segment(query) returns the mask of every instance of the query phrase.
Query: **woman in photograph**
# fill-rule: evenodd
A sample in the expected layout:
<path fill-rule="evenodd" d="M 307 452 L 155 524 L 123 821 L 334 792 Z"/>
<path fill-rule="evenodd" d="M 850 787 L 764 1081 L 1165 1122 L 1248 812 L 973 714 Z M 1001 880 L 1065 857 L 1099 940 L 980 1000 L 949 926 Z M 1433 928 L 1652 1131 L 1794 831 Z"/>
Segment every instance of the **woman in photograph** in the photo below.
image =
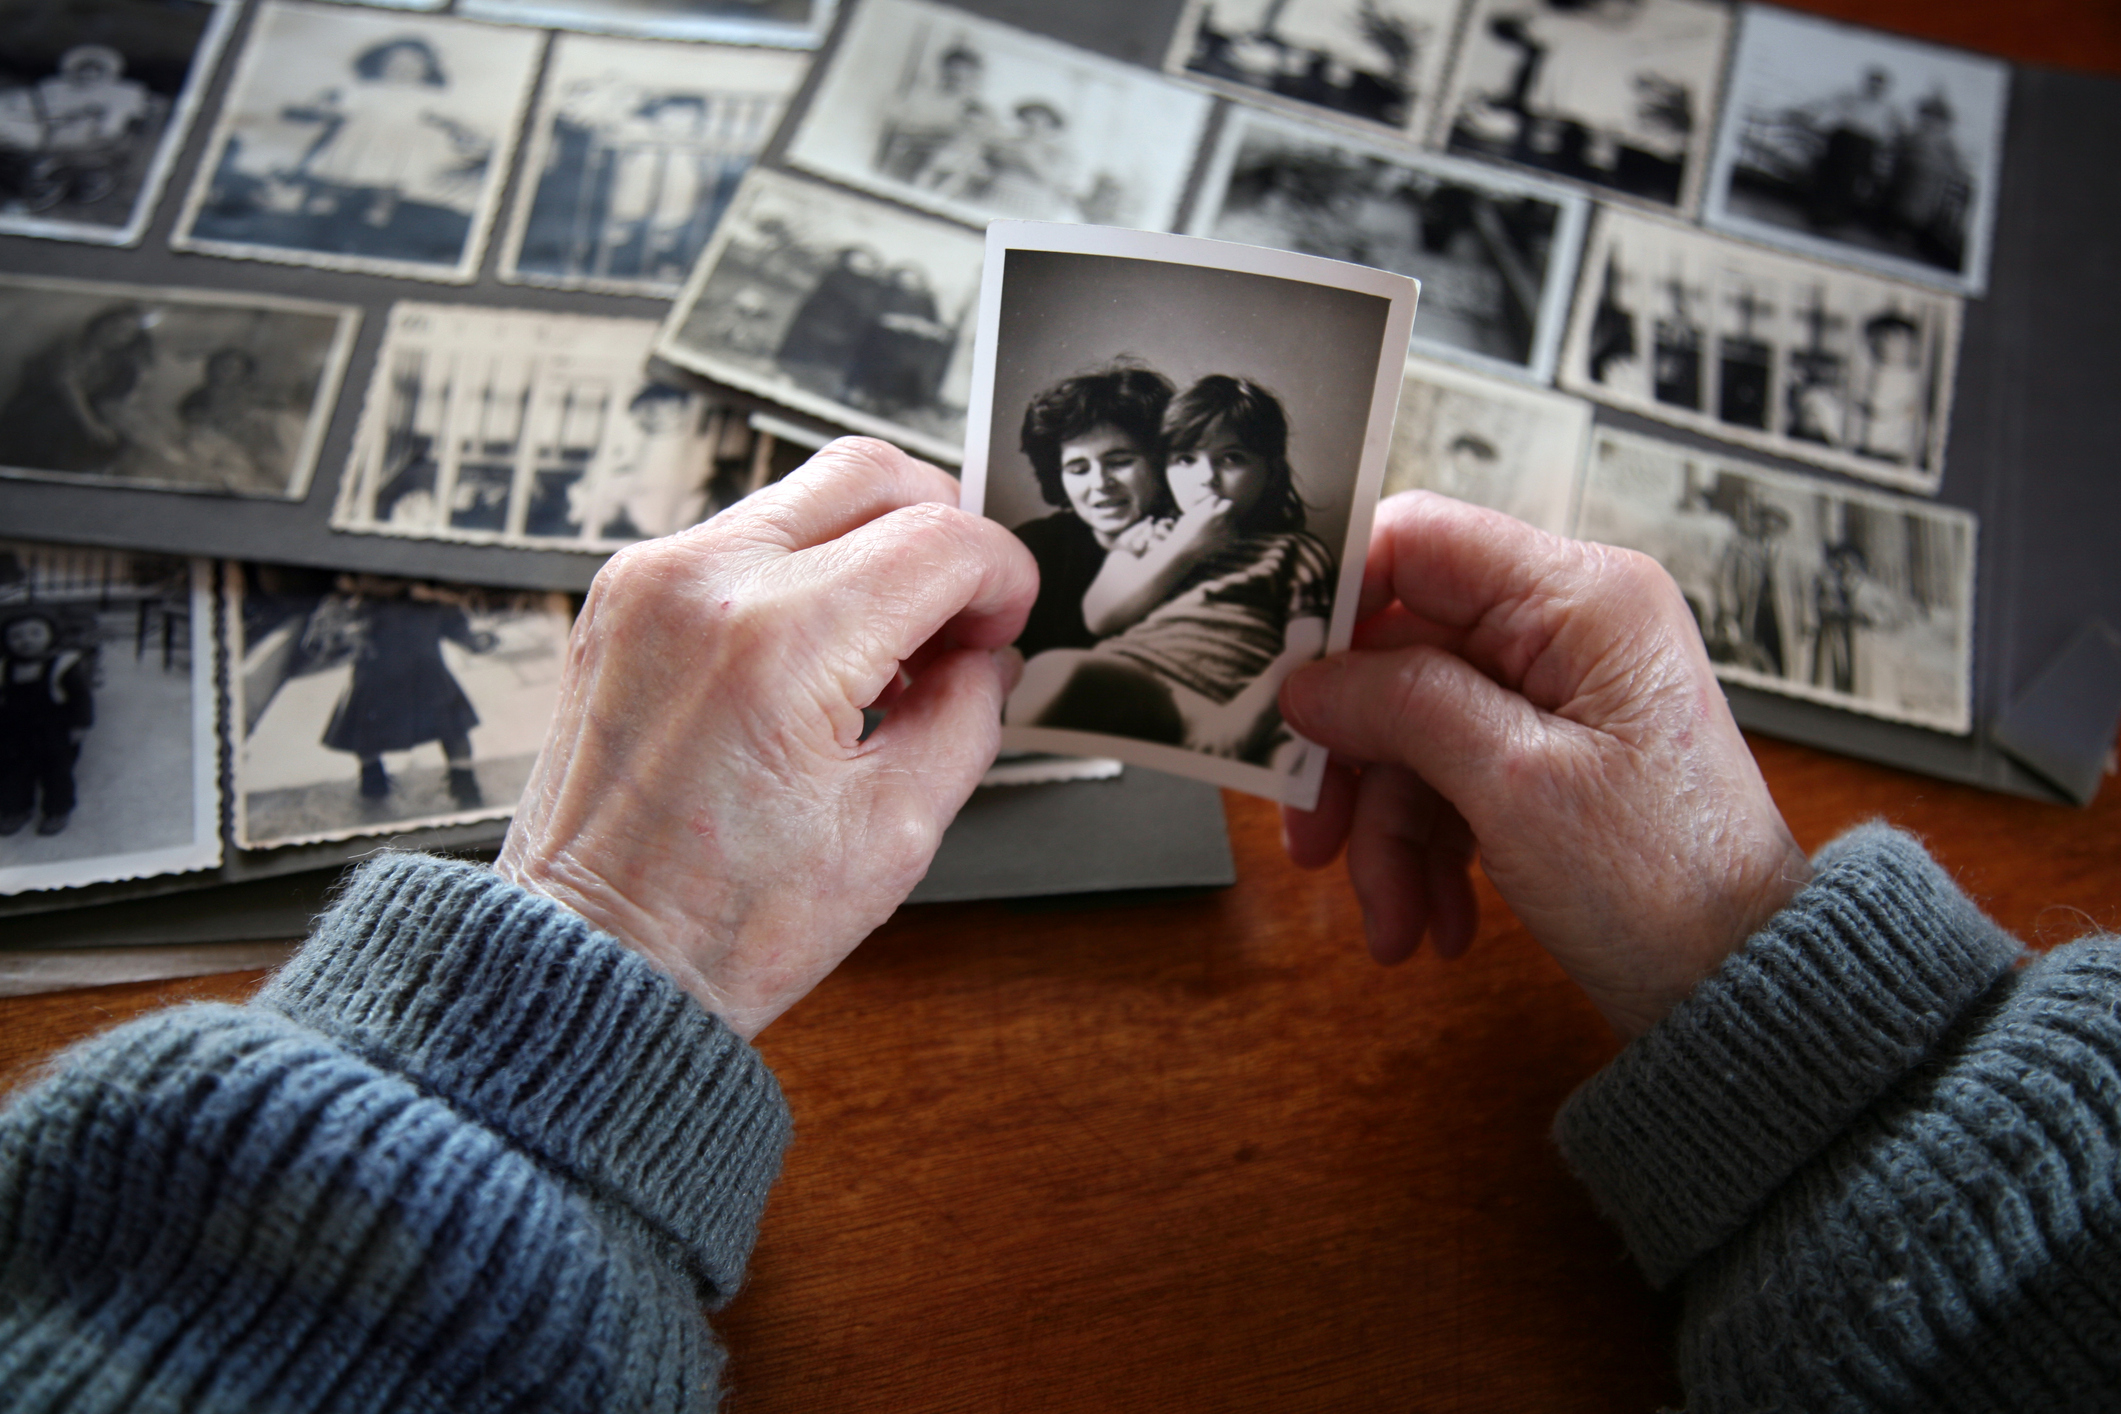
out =
<path fill-rule="evenodd" d="M 0 463 L 28 469 L 89 474 L 109 473 L 135 444 L 129 403 L 156 356 L 148 310 L 126 302 L 98 311 L 76 332 L 57 339 L 26 360 L 14 392 L 0 412 Z"/>

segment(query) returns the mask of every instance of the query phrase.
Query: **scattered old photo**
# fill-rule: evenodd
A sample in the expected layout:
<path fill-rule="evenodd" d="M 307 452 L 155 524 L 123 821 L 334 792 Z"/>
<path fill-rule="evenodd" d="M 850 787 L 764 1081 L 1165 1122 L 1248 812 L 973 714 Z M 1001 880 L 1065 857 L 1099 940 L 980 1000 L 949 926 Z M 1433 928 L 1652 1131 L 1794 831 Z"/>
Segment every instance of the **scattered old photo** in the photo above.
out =
<path fill-rule="evenodd" d="M 1604 196 L 1629 197 L 1663 209 L 1692 213 L 1700 196 L 1733 10 L 1711 0 L 1474 0 L 1438 126 L 1440 143 L 1453 154 L 1515 163 L 1585 184 Z"/>
<path fill-rule="evenodd" d="M 1171 229 L 1212 99 L 1148 71 L 923 0 L 869 0 L 853 14 L 789 143 L 787 161 L 813 172 L 979 226 L 998 218 L 1073 221 L 1156 230 Z"/>
<path fill-rule="evenodd" d="M 656 327 L 652 321 L 402 302 L 393 308 L 332 519 L 334 529 L 537 548 L 603 551 L 689 527 L 756 488 L 755 436 L 740 416 L 726 415 L 696 392 L 653 381 L 643 370 Z"/>
<path fill-rule="evenodd" d="M 1311 808 L 1324 772 L 1324 752 L 1289 732 L 1276 707 L 1280 681 L 1298 665 L 1350 642 L 1364 553 L 1386 457 L 1418 284 L 1402 275 L 1258 247 L 1092 227 L 1006 222 L 990 227 L 962 504 L 1013 529 L 1040 565 L 1040 593 L 1017 643 L 1027 666 L 1004 711 L 1004 748 L 1119 759 Z"/>
<path fill-rule="evenodd" d="M 1189 0 L 1168 57 L 1170 71 L 1236 96 L 1321 116 L 1378 124 L 1418 141 L 1426 134 L 1436 110 L 1463 0 Z"/>
<path fill-rule="evenodd" d="M 272 0 L 260 8 L 172 245 L 182 250 L 462 283 L 473 277 L 509 166 L 516 129 L 544 41 L 541 32 L 475 24 L 448 18 Z"/>
<path fill-rule="evenodd" d="M 1960 323 L 1959 298 L 1901 281 L 1788 256 L 1665 222 L 1608 209 L 1600 214 L 1587 252 L 1559 378 L 1562 387 L 1614 405 L 1750 446 L 1920 492 L 1933 493 L 1941 482 Z"/>
<path fill-rule="evenodd" d="M 305 495 L 360 316 L 352 307 L 270 296 L 0 276 L 0 475 L 298 500 Z"/>
<path fill-rule="evenodd" d="M 555 40 L 530 141 L 524 182 L 499 272 L 504 280 L 626 294 L 676 295 L 807 68 L 807 56 L 792 52 L 567 36 Z"/>
<path fill-rule="evenodd" d="M 859 196 L 756 168 L 747 177 L 657 341 L 656 354 L 683 368 L 859 432 L 885 437 L 923 455 L 955 464 L 962 458 L 982 255 L 981 239 L 955 225 L 906 213 Z"/>
<path fill-rule="evenodd" d="M 1568 535 L 1573 519 L 1573 501 L 1591 426 L 1591 406 L 1580 399 L 1478 375 L 1428 360 L 1409 359 L 1402 382 L 1382 494 L 1424 489 L 1503 512 L 1553 534 Z"/>
<path fill-rule="evenodd" d="M 72 0 L 64 5 L 33 0 L 0 0 L 0 32 L 8 37 L 0 53 L 0 232 L 132 246 L 141 238 L 239 8 L 232 0 Z"/>
<path fill-rule="evenodd" d="M 216 646 L 210 561 L 0 540 L 0 896 L 216 867 L 221 861 Z"/>
<path fill-rule="evenodd" d="M 1970 731 L 1976 519 L 1963 510 L 1796 475 L 1692 448 L 1602 428 L 1593 434 L 1578 522 L 1578 537 L 1639 550 L 1657 559 L 1676 580 L 1692 610 L 1718 674 L 1729 681 L 1954 734 Z"/>
<path fill-rule="evenodd" d="M 1984 290 L 1999 178 L 2010 70 L 2004 62 L 1778 10 L 1749 7 L 1742 20 L 1703 218 L 1722 230 L 1978 295 Z"/>
<path fill-rule="evenodd" d="M 815 48 L 832 25 L 837 0 L 455 0 L 454 13 L 509 23 L 667 39 L 713 41 L 735 44 Z"/>
<path fill-rule="evenodd" d="M 1425 292 L 1412 342 L 1419 352 L 1542 383 L 1550 382 L 1564 331 L 1589 203 L 1575 192 L 1476 164 L 1370 144 L 1348 133 L 1238 109 L 1229 114 L 1190 219 L 1193 234 L 1311 254 L 1415 276 Z"/>
<path fill-rule="evenodd" d="M 235 838 L 241 848 L 262 848 L 506 817 L 521 796 L 555 707 L 572 614 L 564 596 L 508 592 L 372 575 L 232 564 L 225 567 Z"/>

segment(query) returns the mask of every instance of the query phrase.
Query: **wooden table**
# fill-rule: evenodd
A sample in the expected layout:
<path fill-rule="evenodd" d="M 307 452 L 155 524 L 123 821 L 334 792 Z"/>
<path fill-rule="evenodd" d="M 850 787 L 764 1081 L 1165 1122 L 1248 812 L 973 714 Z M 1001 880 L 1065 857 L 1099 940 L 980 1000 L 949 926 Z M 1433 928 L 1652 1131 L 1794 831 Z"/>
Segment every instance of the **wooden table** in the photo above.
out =
<path fill-rule="evenodd" d="M 1281 857 L 1270 807 L 1228 798 L 1240 883 L 1224 893 L 1127 907 L 1045 911 L 970 904 L 906 909 L 762 1041 L 798 1115 L 799 1135 L 769 1212 L 746 1291 L 718 1322 L 733 1350 L 734 1411 L 1412 1410 L 1644 1411 L 1680 1398 L 1668 1364 L 1676 1305 L 1646 1288 L 1545 1137 L 1561 1099 L 1616 1050 L 1601 1021 L 1483 884 L 1484 924 L 1468 958 L 1379 971 L 1361 956 L 1359 921 L 1339 869 L 1305 875 Z M 1808 848 L 1875 816 L 1914 829 L 2001 923 L 2041 947 L 2121 922 L 2121 788 L 2111 783 L 2088 813 L 2012 800 L 1757 738 L 1754 747 L 1799 840 Z M 2121 7 L 2102 0 L 1813 0 L 1813 8 L 2029 60 L 2121 71 Z M 0 1001 L 0 1086 L 13 1085 L 56 1047 L 173 999 L 245 997 L 261 978 L 252 973 Z"/>

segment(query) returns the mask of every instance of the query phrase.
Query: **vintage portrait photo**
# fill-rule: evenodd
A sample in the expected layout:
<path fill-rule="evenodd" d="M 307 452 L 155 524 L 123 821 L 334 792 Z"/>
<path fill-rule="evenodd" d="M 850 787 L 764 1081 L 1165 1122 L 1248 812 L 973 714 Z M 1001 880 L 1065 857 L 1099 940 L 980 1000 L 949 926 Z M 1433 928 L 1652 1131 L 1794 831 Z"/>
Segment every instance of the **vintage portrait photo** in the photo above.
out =
<path fill-rule="evenodd" d="M 0 475 L 299 500 L 305 495 L 360 316 L 355 308 L 273 296 L 90 283 L 0 275 Z"/>
<path fill-rule="evenodd" d="M 991 227 L 963 504 L 1012 529 L 1040 564 L 1040 593 L 1017 645 L 1027 665 L 1004 710 L 1004 747 L 1124 760 L 1311 808 L 1325 767 L 1324 753 L 1288 732 L 1276 707 L 1280 681 L 1298 665 L 1348 643 L 1418 287 L 1406 277 L 1294 254 L 1178 236 L 1026 223 Z"/>
<path fill-rule="evenodd" d="M 1424 293 L 1413 341 L 1419 352 L 1542 383 L 1550 382 L 1564 332 L 1589 203 L 1573 191 L 1476 164 L 1369 144 L 1350 134 L 1238 108 L 1229 113 L 1189 221 L 1192 234 L 1261 245 L 1391 270 L 1420 279 Z"/>
<path fill-rule="evenodd" d="M 956 226 L 764 169 L 752 170 L 657 340 L 655 353 L 681 367 L 859 432 L 877 435 L 954 466 L 962 458 L 982 257 L 981 238 Z"/>
<path fill-rule="evenodd" d="M 455 0 L 454 13 L 515 24 L 670 39 L 713 41 L 735 44 L 815 48 L 832 25 L 837 0 Z"/>
<path fill-rule="evenodd" d="M 1722 438 L 1915 491 L 1933 493 L 1941 482 L 1960 323 L 1958 297 L 1895 280 L 1781 254 L 1654 219 L 1608 209 L 1600 213 L 1584 264 L 1558 380 L 1564 389 Z"/>
<path fill-rule="evenodd" d="M 696 392 L 652 381 L 644 371 L 655 322 L 454 305 L 400 303 L 393 308 L 331 521 L 335 529 L 547 549 L 608 550 L 689 527 L 754 488 L 753 436 L 740 417 L 725 417 Z"/>
<path fill-rule="evenodd" d="M 172 245 L 182 250 L 455 282 L 472 279 L 509 165 L 515 133 L 545 38 L 539 31 L 481 25 L 445 18 L 273 0 L 260 8 Z"/>
<path fill-rule="evenodd" d="M 211 562 L 127 552 L 0 540 L 0 895 L 212 868 L 222 861 Z"/>
<path fill-rule="evenodd" d="M 1733 10 L 1711 0 L 1473 0 L 1438 129 L 1442 145 L 1453 154 L 1511 162 L 1586 184 L 1602 195 L 1630 197 L 1660 208 L 1692 213 L 1702 186 Z"/>
<path fill-rule="evenodd" d="M 1167 65 L 1170 71 L 1249 100 L 1285 106 L 1302 113 L 1380 124 L 1418 142 L 1426 135 L 1435 111 L 1463 0 L 1190 0 L 1174 37 Z"/>
<path fill-rule="evenodd" d="M 555 707 L 572 615 L 566 597 L 464 587 L 366 574 L 232 564 L 225 566 L 236 843 L 243 848 L 265 848 L 508 816 L 521 796 Z"/>
<path fill-rule="evenodd" d="M 239 8 L 228 0 L 0 0 L 0 157 L 0 232 L 132 246 L 141 238 Z"/>
<path fill-rule="evenodd" d="M 1703 215 L 1708 224 L 1726 231 L 1978 295 L 1984 288 L 2000 171 L 2010 67 L 1997 60 L 1773 9 L 1751 8 L 1742 19 Z"/>
<path fill-rule="evenodd" d="M 1975 517 L 1959 509 L 1787 473 L 1678 445 L 1601 428 L 1595 432 L 1579 509 L 1578 537 L 1643 551 L 1659 561 L 1678 583 L 1696 619 L 1719 676 L 1742 684 L 1950 733 L 1970 731 Z"/>
<path fill-rule="evenodd" d="M 1405 369 L 1382 494 L 1424 489 L 1503 512 L 1556 535 L 1570 534 L 1574 496 L 1592 420 L 1590 405 L 1577 398 L 1489 378 L 1429 360 L 1409 359 Z"/>
<path fill-rule="evenodd" d="M 1212 99 L 1148 71 L 923 0 L 866 0 L 851 17 L 785 153 L 790 164 L 979 226 L 998 218 L 1080 222 L 1158 230 L 1171 229 Z"/>
<path fill-rule="evenodd" d="M 808 67 L 808 56 L 786 51 L 659 43 L 570 35 L 555 40 L 532 127 L 523 180 L 499 273 L 504 280 L 608 292 L 668 296 L 676 294 Z"/>

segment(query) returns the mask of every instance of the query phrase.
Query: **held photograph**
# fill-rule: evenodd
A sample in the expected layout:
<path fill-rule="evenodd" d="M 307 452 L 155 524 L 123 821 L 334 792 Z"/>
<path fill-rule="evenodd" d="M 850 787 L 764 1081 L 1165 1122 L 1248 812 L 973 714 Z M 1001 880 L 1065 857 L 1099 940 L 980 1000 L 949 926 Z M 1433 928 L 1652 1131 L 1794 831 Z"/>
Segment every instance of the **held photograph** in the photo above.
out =
<path fill-rule="evenodd" d="M 1452 154 L 1508 162 L 1581 183 L 1600 196 L 1629 198 L 1659 209 L 1691 215 L 1699 200 L 1718 101 L 1733 10 L 1711 0 L 1473 0 L 1438 129 L 1439 144 Z"/>
<path fill-rule="evenodd" d="M 229 563 L 224 574 L 236 843 L 243 848 L 264 848 L 506 817 L 520 798 L 556 704 L 572 613 L 564 595 L 518 593 L 351 573 Z"/>
<path fill-rule="evenodd" d="M 33 0 L 0 0 L 0 175 L 0 232 L 127 246 L 139 243 L 239 10 L 234 0 L 72 0 L 64 5 Z"/>
<path fill-rule="evenodd" d="M 655 353 L 682 368 L 955 466 L 962 458 L 982 257 L 981 238 L 954 225 L 765 169 L 751 171 L 657 339 Z"/>
<path fill-rule="evenodd" d="M 1177 236 L 1006 221 L 990 228 L 962 503 L 1013 530 L 1040 563 L 1040 592 L 1017 646 L 1028 661 L 1004 712 L 1004 748 L 1114 758 L 1311 808 L 1324 772 L 1324 752 L 1288 732 L 1276 707 L 1280 681 L 1298 665 L 1349 643 L 1369 528 L 1384 467 L 1418 285 L 1404 276 L 1295 254 Z"/>
<path fill-rule="evenodd" d="M 1426 135 L 1437 106 L 1463 0 L 1189 0 L 1166 63 L 1171 72 L 1236 97 L 1314 116 L 1376 125 L 1418 142 Z"/>
<path fill-rule="evenodd" d="M 837 0 L 455 0 L 455 14 L 513 24 L 667 39 L 800 48 L 816 48 L 831 25 Z"/>
<path fill-rule="evenodd" d="M 825 71 L 789 142 L 785 159 L 794 166 L 977 226 L 1002 218 L 1081 222 L 1155 230 L 1172 228 L 1212 99 L 1161 75 L 923 0 L 868 0 L 854 12 L 825 62 Z"/>
<path fill-rule="evenodd" d="M 568 35 L 555 39 L 531 133 L 520 192 L 500 266 L 502 280 L 566 288 L 668 297 L 676 294 L 809 66 L 804 54 L 723 46 L 668 44 Z"/>
<path fill-rule="evenodd" d="M 1191 234 L 1305 253 L 1410 275 L 1422 282 L 1424 297 L 1413 339 L 1415 352 L 1541 383 L 1550 382 L 1567 320 L 1569 297 L 1590 203 L 1575 191 L 1476 164 L 1369 143 L 1354 135 L 1238 108 L 1229 113 L 1190 218 Z"/>
<path fill-rule="evenodd" d="M 212 868 L 222 862 L 212 568 L 210 561 L 0 540 L 0 895 Z"/>
<path fill-rule="evenodd" d="M 1970 731 L 1976 518 L 1960 509 L 1777 471 L 1734 458 L 1602 428 L 1595 432 L 1581 499 L 1577 537 L 1639 550 L 1657 559 L 1681 586 L 1719 676 L 1728 681 L 1956 735 Z"/>
<path fill-rule="evenodd" d="M 1926 287 L 1787 255 L 1663 221 L 1608 209 L 1600 214 L 1587 252 L 1558 380 L 1562 389 L 1781 456 L 1807 461 L 1900 488 L 1933 495 L 1942 479 L 1961 314 L 1959 298 Z"/>
<path fill-rule="evenodd" d="M 1732 233 L 1976 295 L 1984 291 L 1999 179 L 2010 70 L 2004 62 L 1778 10 L 1748 8 L 1734 52 L 1727 103 L 1703 211 L 1707 224 Z"/>
<path fill-rule="evenodd" d="M 1402 383 L 1382 494 L 1424 489 L 1503 512 L 1556 535 L 1570 534 L 1574 498 L 1592 422 L 1592 407 L 1581 399 L 1478 375 L 1428 360 L 1409 359 Z"/>
<path fill-rule="evenodd" d="M 260 8 L 172 244 L 179 250 L 458 283 L 472 280 L 507 176 L 515 134 L 546 37 L 538 31 L 481 25 L 448 18 L 272 0 Z"/>
<path fill-rule="evenodd" d="M 359 321 L 355 308 L 273 296 L 0 276 L 0 475 L 120 486 L 298 500 L 305 496 Z"/>

